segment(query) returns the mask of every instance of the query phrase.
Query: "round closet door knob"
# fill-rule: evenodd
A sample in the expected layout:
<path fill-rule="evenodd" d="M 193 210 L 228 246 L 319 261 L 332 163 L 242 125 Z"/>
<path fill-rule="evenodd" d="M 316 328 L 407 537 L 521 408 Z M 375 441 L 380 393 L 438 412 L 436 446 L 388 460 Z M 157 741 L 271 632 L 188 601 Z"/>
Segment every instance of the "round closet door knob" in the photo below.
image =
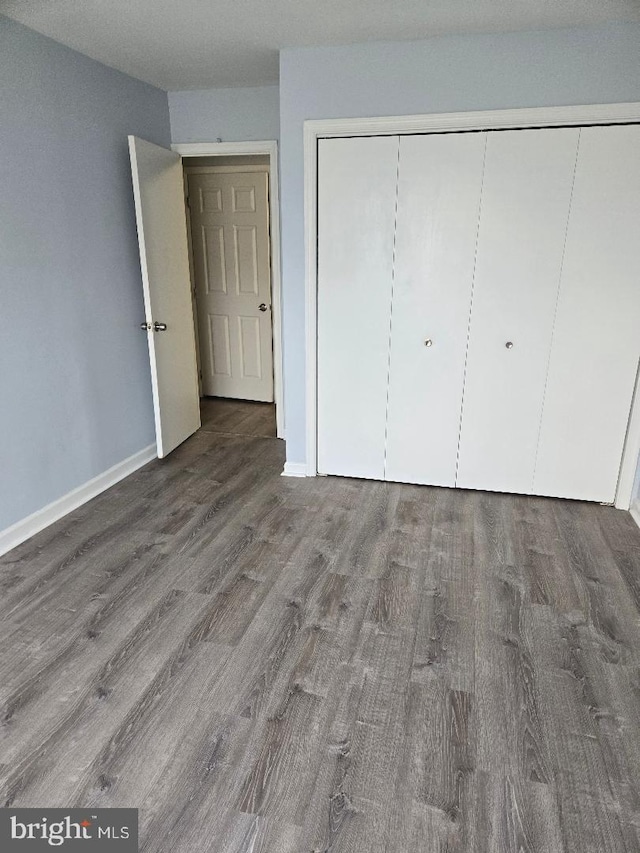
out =
<path fill-rule="evenodd" d="M 430 347 L 434 344 L 433 343 L 432 339 L 426 339 L 425 341 L 425 345 L 426 347 Z"/>
<path fill-rule="evenodd" d="M 511 349 L 512 349 L 514 345 L 513 342 L 509 341 L 507 341 L 505 345 L 506 348 L 510 350 Z"/>

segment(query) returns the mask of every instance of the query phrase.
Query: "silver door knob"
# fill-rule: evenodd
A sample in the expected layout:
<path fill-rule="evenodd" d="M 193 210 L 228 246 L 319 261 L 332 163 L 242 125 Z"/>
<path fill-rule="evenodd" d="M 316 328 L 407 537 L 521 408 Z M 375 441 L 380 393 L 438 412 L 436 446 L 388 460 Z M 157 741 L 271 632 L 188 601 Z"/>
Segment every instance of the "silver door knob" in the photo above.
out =
<path fill-rule="evenodd" d="M 425 342 L 424 341 L 426 347 L 430 347 L 434 344 L 433 343 L 432 339 L 426 339 Z"/>
<path fill-rule="evenodd" d="M 147 331 L 151 329 L 151 324 L 146 322 L 144 322 L 140 324 L 140 329 L 144 331 Z"/>
<path fill-rule="evenodd" d="M 153 327 L 154 331 L 158 332 L 167 330 L 167 326 L 165 323 L 155 322 L 154 321 Z"/>
<path fill-rule="evenodd" d="M 513 349 L 513 341 L 507 341 L 505 345 L 507 349 Z"/>
<path fill-rule="evenodd" d="M 267 310 L 267 306 L 265 303 L 261 303 L 258 307 L 261 312 L 266 312 Z"/>

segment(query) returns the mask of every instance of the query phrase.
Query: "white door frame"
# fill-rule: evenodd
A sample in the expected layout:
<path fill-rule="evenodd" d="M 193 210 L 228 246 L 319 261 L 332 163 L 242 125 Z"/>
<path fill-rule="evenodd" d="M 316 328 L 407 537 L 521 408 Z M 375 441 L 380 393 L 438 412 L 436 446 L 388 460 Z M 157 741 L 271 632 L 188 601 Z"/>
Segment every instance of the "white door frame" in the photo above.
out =
<path fill-rule="evenodd" d="M 281 270 L 278 158 L 278 145 L 276 140 L 249 142 L 176 143 L 171 145 L 171 149 L 182 156 L 188 166 L 188 159 L 194 157 L 216 156 L 269 155 L 269 196 L 271 263 L 271 287 L 274 381 L 274 397 L 276 409 L 276 429 L 278 438 L 285 439 L 285 421 L 283 375 L 282 346 Z"/>
<path fill-rule="evenodd" d="M 304 195 L 306 366 L 306 476 L 317 476 L 317 177 L 317 151 L 319 139 L 335 137 L 410 134 L 435 132 L 478 131 L 513 128 L 570 126 L 640 122 L 640 103 L 547 107 L 474 112 L 364 118 L 310 120 L 304 121 Z M 640 452 L 640 377 L 639 373 L 632 405 L 617 487 L 615 506 L 626 510 L 630 508 L 636 468 Z"/>

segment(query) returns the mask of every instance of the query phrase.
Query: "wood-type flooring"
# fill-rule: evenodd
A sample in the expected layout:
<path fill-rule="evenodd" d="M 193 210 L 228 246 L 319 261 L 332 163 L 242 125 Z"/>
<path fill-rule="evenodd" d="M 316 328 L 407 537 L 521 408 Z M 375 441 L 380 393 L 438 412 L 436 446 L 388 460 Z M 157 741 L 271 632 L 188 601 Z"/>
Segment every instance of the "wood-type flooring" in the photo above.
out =
<path fill-rule="evenodd" d="M 285 445 L 275 439 L 206 426 L 165 460 L 154 462 L 0 559 L 0 806 L 136 807 L 140 815 L 140 850 L 152 853 L 550 853 L 637 853 L 640 849 L 640 531 L 626 512 L 585 503 L 334 478 L 281 478 Z"/>
<path fill-rule="evenodd" d="M 202 429 L 216 433 L 270 437 L 276 437 L 276 427 L 275 408 L 274 404 L 258 402 L 233 400 L 225 398 L 203 397 L 201 401 L 201 415 Z"/>

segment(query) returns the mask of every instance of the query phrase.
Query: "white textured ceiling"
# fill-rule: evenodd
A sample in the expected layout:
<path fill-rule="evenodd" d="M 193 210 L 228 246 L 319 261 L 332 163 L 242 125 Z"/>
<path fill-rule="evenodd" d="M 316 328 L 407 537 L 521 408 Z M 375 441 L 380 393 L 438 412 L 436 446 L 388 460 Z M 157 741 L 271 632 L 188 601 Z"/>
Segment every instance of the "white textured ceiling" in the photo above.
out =
<path fill-rule="evenodd" d="M 278 49 L 291 46 L 345 44 L 372 41 L 410 40 L 451 33 L 498 32 L 596 25 L 609 21 L 640 21 L 640 0 L 0 0 L 0 10 L 8 16 L 91 57 L 131 75 L 167 90 L 259 85 L 278 82 Z"/>

